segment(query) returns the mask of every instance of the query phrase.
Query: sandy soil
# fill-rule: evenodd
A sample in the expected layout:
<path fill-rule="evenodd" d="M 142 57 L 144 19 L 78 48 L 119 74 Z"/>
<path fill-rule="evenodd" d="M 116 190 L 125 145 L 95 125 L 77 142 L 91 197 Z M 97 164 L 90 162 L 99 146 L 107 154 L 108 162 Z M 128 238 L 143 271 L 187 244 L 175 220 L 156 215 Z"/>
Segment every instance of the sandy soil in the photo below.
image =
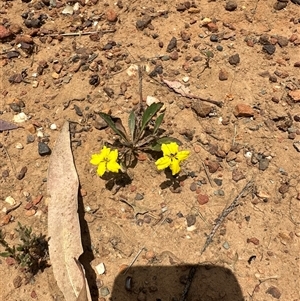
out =
<path fill-rule="evenodd" d="M 12 123 L 21 111 L 29 118 L 16 129 L 1 132 L 0 165 L 1 228 L 10 244 L 18 244 L 17 223 L 32 227 L 34 233 L 47 235 L 47 174 L 49 155 L 40 156 L 37 143 L 43 142 L 53 149 L 59 131 L 66 120 L 72 121 L 72 151 L 81 186 L 79 201 L 83 228 L 84 262 L 93 300 L 193 300 L 300 300 L 300 180 L 299 176 L 300 140 L 300 50 L 300 5 L 295 1 L 188 1 L 70 1 L 72 14 L 65 14 L 66 5 L 58 1 L 0 1 L 1 77 L 0 119 Z M 102 129 L 98 112 L 108 112 L 125 120 L 140 100 L 139 83 L 142 79 L 142 100 L 152 95 L 164 103 L 166 115 L 162 127 L 172 132 L 182 143 L 181 149 L 190 150 L 190 157 L 183 163 L 178 188 L 169 187 L 168 173 L 157 171 L 152 156 L 141 155 L 135 168 L 128 170 L 132 181 L 119 189 L 108 189 L 106 179 L 98 177 L 89 160 L 113 134 L 106 128 Z M 28 282 L 18 267 L 2 257 L 0 262 L 1 300 L 65 300 L 55 282 L 51 266 L 39 272 Z M 198 99 L 183 97 L 163 83 L 163 79 L 180 82 L 198 97 L 221 102 L 221 106 Z M 221 222 L 217 218 L 238 196 L 237 205 Z M 22 205 L 6 214 L 5 210 L 15 206 L 4 201 L 9 196 Z M 210 233 L 219 221 L 220 226 L 209 245 L 203 250 Z M 107 271 L 99 276 L 94 267 L 103 262 Z M 144 208 L 138 215 L 128 203 Z M 119 272 L 136 259 L 125 275 Z M 44 196 L 38 204 L 29 206 L 39 195 Z M 138 66 L 143 70 L 141 79 L 136 71 Z M 249 188 L 241 195 L 246 184 Z"/>

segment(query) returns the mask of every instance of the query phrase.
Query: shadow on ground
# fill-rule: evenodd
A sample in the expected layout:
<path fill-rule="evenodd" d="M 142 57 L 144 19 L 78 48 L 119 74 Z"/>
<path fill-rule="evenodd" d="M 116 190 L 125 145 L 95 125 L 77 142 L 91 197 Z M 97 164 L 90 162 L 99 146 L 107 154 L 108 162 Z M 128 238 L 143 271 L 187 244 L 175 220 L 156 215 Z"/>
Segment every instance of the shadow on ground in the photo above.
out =
<path fill-rule="evenodd" d="M 241 289 L 235 276 L 229 269 L 219 266 L 204 264 L 206 265 L 183 265 L 167 267 L 168 266 L 159 266 L 151 267 L 139 266 L 130 268 L 126 274 L 120 273 L 114 282 L 111 301 L 132 301 L 136 300 L 159 301 L 238 301 L 244 301 Z"/>

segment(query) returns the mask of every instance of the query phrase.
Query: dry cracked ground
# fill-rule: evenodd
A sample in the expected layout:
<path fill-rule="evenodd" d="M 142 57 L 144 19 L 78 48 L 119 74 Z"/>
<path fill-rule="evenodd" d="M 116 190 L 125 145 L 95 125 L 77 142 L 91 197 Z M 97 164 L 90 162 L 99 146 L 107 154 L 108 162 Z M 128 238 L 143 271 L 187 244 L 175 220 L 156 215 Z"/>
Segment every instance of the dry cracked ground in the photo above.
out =
<path fill-rule="evenodd" d="M 0 225 L 3 236 L 10 246 L 19 245 L 18 224 L 32 228 L 33 233 L 47 237 L 47 172 L 50 153 L 62 126 L 66 120 L 71 122 L 72 153 L 80 181 L 79 203 L 85 252 L 82 258 L 93 300 L 194 300 L 258 300 L 300 300 L 300 122 L 300 6 L 298 0 L 214 1 L 126 1 L 74 0 L 67 2 L 55 0 L 2 1 L 0 5 L 0 40 L 1 44 L 0 157 Z M 164 103 L 165 119 L 161 127 L 182 142 L 181 149 L 190 150 L 190 156 L 183 164 L 174 186 L 168 172 L 158 171 L 150 154 L 140 153 L 136 167 L 129 170 L 129 180 L 111 188 L 107 179 L 98 177 L 94 166 L 89 163 L 91 154 L 98 152 L 103 144 L 115 137 L 97 113 L 106 112 L 125 120 L 139 102 L 141 97 L 144 108 L 153 100 Z M 54 279 L 50 259 L 44 253 L 48 265 L 30 278 L 11 258 L 0 257 L 1 301 L 49 300 L 65 300 Z M 8 123 L 18 125 L 14 130 L 7 129 Z M 106 272 L 96 270 L 102 262 Z"/>

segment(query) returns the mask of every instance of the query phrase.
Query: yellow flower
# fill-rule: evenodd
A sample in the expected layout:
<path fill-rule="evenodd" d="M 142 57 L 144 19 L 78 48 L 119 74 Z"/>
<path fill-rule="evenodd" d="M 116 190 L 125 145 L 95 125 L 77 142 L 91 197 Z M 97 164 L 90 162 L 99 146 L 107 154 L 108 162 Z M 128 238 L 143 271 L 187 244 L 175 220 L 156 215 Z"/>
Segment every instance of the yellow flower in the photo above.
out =
<path fill-rule="evenodd" d="M 121 167 L 120 166 L 116 161 L 117 161 L 118 155 L 118 150 L 111 150 L 105 146 L 104 146 L 100 152 L 99 154 L 93 154 L 91 158 L 90 163 L 98 166 L 97 171 L 97 175 L 102 176 L 105 172 L 106 170 L 117 173 Z"/>
<path fill-rule="evenodd" d="M 155 162 L 156 165 L 159 170 L 162 170 L 168 167 L 172 170 L 172 175 L 175 175 L 179 173 L 180 169 L 180 162 L 184 160 L 189 156 L 190 152 L 188 151 L 178 151 L 178 144 L 174 142 L 173 142 L 166 144 L 162 144 L 161 149 L 163 152 L 163 157 L 159 159 Z"/>

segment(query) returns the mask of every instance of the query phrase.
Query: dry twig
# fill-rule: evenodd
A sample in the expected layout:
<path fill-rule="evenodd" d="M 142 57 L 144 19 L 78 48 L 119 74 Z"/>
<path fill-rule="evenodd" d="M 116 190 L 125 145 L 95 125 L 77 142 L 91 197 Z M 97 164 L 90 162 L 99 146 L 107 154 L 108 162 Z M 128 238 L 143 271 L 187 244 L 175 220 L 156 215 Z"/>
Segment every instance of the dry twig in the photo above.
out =
<path fill-rule="evenodd" d="M 216 220 L 213 228 L 210 233 L 207 237 L 206 241 L 201 251 L 201 254 L 203 254 L 206 249 L 212 241 L 215 234 L 221 225 L 224 221 L 227 216 L 239 205 L 238 202 L 239 201 L 241 197 L 245 196 L 244 193 L 253 187 L 253 181 L 249 181 L 242 190 L 235 198 L 229 206 L 223 210 Z"/>

